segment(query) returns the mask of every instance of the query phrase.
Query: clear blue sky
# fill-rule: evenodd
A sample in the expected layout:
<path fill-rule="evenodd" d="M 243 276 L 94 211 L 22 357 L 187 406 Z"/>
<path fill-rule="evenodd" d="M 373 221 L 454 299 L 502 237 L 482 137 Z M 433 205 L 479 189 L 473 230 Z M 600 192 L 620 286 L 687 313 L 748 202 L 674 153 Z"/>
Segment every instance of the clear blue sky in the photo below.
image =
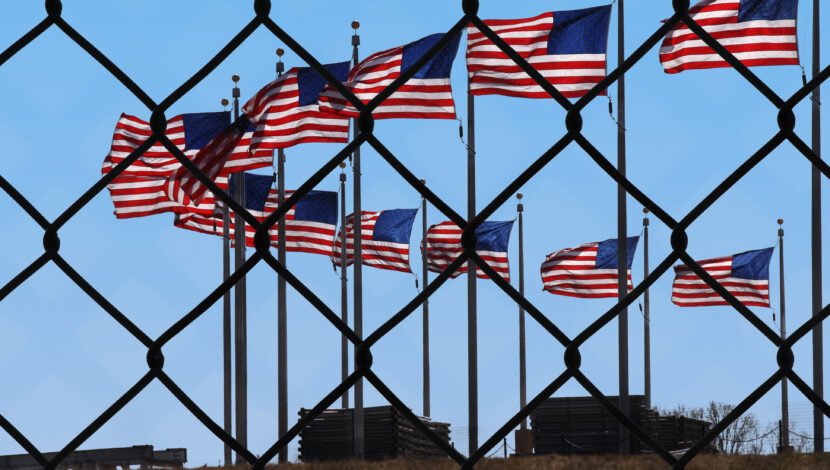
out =
<path fill-rule="evenodd" d="M 50 263 L 0 303 L 0 411 L 44 452 L 60 449 L 146 373 L 145 349 Z M 0 139 L 4 144 L 0 172 L 51 220 L 100 178 L 100 169 L 121 111 L 149 119 L 149 110 L 54 26 L 0 68 Z M 731 69 L 664 74 L 654 49 L 627 76 L 628 173 L 631 180 L 678 220 L 777 131 L 776 109 Z M 104 190 L 61 230 L 61 255 L 151 337 L 158 336 L 213 289 L 221 279 L 220 240 L 172 227 L 172 214 L 116 221 L 109 195 Z M 65 1 L 63 17 L 118 65 L 158 103 L 224 46 L 254 15 L 249 1 L 164 2 L 156 0 L 137 3 Z M 703 405 L 711 400 L 736 404 L 775 370 L 775 347 L 729 307 L 679 308 L 670 303 L 671 272 L 651 289 L 653 402 L 660 407 Z M 787 306 L 789 331 L 810 317 L 810 165 L 785 143 L 713 205 L 689 230 L 689 251 L 697 260 L 775 245 L 777 217 L 785 218 Z M 574 299 L 543 293 L 538 269 L 546 253 L 616 236 L 616 184 L 573 144 L 524 187 L 527 297 L 572 338 L 613 305 L 613 300 Z M 311 1 L 275 2 L 270 16 L 324 63 L 349 59 L 352 19 L 361 21 L 361 56 L 446 30 L 461 16 L 460 2 Z M 477 206 L 483 206 L 565 132 L 563 110 L 553 101 L 488 96 L 477 99 Z M 187 447 L 190 465 L 219 462 L 223 445 L 156 381 L 83 445 L 82 449 L 153 443 L 157 448 Z M 518 410 L 517 306 L 491 282 L 479 281 L 480 443 Z M 457 447 L 466 450 L 466 281 L 450 280 L 431 298 L 432 418 L 452 423 Z M 276 274 L 263 263 L 249 275 L 249 447 L 260 454 L 277 439 Z M 466 151 L 458 138 L 456 121 L 388 120 L 378 122 L 374 133 L 430 188 L 464 214 Z M 311 408 L 339 382 L 339 338 L 335 329 L 299 295 L 289 288 L 289 424 L 300 407 Z M 164 347 L 166 372 L 217 422 L 222 422 L 221 302 Z M 222 110 L 220 98 L 230 98 L 231 75 L 238 72 L 244 100 L 274 77 L 275 48 L 285 46 L 261 28 L 166 114 Z M 418 414 L 421 410 L 420 313 L 415 313 L 374 347 L 374 371 Z M 5 194 L 0 203 L 4 221 L 0 254 L 0 284 L 8 281 L 42 253 L 42 230 Z M 372 331 L 416 294 L 413 276 L 368 268 L 364 270 L 364 331 Z M 421 200 L 372 149 L 363 147 L 363 206 L 367 210 L 417 207 Z M 617 394 L 617 324 L 615 320 L 582 347 L 583 371 L 605 394 Z M 563 348 L 532 320 L 528 321 L 528 393 L 531 398 L 561 372 Z M 326 256 L 289 253 L 289 267 L 335 311 L 339 310 L 339 282 Z M 671 14 L 671 1 L 629 0 L 627 7 L 626 50 L 632 51 Z M 336 144 L 307 144 L 287 150 L 286 186 L 296 188 L 341 146 Z M 481 2 L 482 18 L 520 18 L 554 10 L 595 6 L 597 1 Z M 615 161 L 616 130 L 602 97 L 584 110 L 584 133 L 611 161 Z M 0 17 L 0 47 L 6 48 L 45 16 L 42 2 L 17 2 Z M 631 393 L 642 393 L 642 319 L 636 306 L 630 310 Z M 784 98 L 802 86 L 799 67 L 766 67 L 753 70 Z M 652 216 L 650 256 L 652 267 L 670 253 L 669 230 Z M 810 2 L 802 1 L 799 22 L 802 64 L 810 71 Z M 466 98 L 463 53 L 459 52 L 452 72 L 454 94 L 462 119 Z M 795 370 L 811 383 L 810 339 L 797 344 Z M 752 409 L 764 420 L 777 419 L 778 388 Z M 810 140 L 810 105 L 797 106 L 797 133 Z M 641 231 L 641 206 L 629 197 L 629 234 Z M 420 225 L 417 221 L 412 236 L 412 268 L 420 273 Z M 778 252 L 771 264 L 771 298 L 778 312 Z M 512 277 L 518 277 L 517 228 L 513 231 L 510 252 Z M 509 220 L 516 216 L 514 199 L 497 211 L 492 220 Z M 23 452 L 7 435 L 0 433 L 0 454 Z M 798 429 L 812 429 L 807 406 L 794 413 Z M 559 396 L 586 394 L 573 380 L 558 391 Z M 642 243 L 633 266 L 634 283 L 642 280 Z M 366 406 L 385 404 L 383 398 L 367 385 Z M 317 189 L 336 190 L 338 176 L 335 171 Z M 284 57 L 287 68 L 305 65 L 290 51 Z M 616 6 L 608 51 L 616 51 Z M 753 308 L 774 329 L 772 310 Z M 431 207 L 429 223 L 445 220 Z M 793 402 L 807 401 L 796 391 L 790 391 Z M 609 68 L 616 67 L 616 53 L 609 54 Z M 825 266 L 830 248 L 825 234 Z"/>

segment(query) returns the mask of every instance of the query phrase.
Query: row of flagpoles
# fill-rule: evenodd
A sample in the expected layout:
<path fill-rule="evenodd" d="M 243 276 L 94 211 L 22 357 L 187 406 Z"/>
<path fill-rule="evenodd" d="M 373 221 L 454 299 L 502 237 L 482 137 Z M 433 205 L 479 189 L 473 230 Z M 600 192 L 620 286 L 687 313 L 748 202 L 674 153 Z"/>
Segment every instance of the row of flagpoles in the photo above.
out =
<path fill-rule="evenodd" d="M 276 78 L 239 109 L 239 88 L 234 86 L 233 124 L 228 112 L 181 115 L 168 120 L 167 137 L 222 189 L 231 190 L 234 199 L 245 207 L 250 196 L 248 177 L 228 179 L 230 174 L 273 165 L 273 152 L 277 152 L 276 186 L 277 206 L 284 204 L 284 148 L 306 142 L 348 142 L 350 119 L 359 116 L 355 107 L 311 68 L 293 68 L 285 73 L 280 59 Z M 543 77 L 566 97 L 581 97 L 605 76 L 607 36 L 612 5 L 585 9 L 553 12 L 521 20 L 488 20 L 484 22 L 542 73 Z M 358 22 L 353 22 L 352 61 L 325 65 L 326 72 L 366 103 L 439 42 L 446 44 L 403 87 L 380 104 L 373 114 L 375 118 L 423 118 L 456 119 L 448 77 L 461 35 L 449 40 L 438 34 L 358 60 Z M 247 226 L 241 214 L 233 214 L 175 160 L 165 147 L 157 143 L 108 185 L 119 219 L 165 212 L 176 212 L 176 225 L 212 233 L 221 217 L 224 279 L 230 277 L 230 228 Z M 703 25 L 704 29 L 730 23 L 731 37 L 741 39 L 724 47 L 749 66 L 799 64 L 795 35 L 795 0 L 752 0 L 764 4 L 763 14 L 736 1 L 704 1 L 690 10 L 693 19 L 709 18 L 714 8 L 723 22 Z M 475 95 L 495 94 L 533 98 L 551 97 L 473 25 L 467 28 L 467 124 L 468 220 L 475 218 Z M 730 66 L 712 51 L 701 53 L 701 41 L 682 24 L 669 31 L 660 50 L 660 58 L 668 74 L 690 69 Z M 364 257 L 363 216 L 361 202 L 360 147 L 353 153 L 353 248 L 353 321 L 355 334 L 362 339 L 362 264 L 381 265 L 370 248 Z M 237 440 L 246 446 L 246 296 L 244 275 L 234 286 L 234 312 Z M 478 449 L 478 426 L 476 269 L 468 269 L 468 400 L 470 456 Z M 152 134 L 148 122 L 122 114 L 102 170 L 105 175 Z M 278 368 L 279 436 L 287 433 L 287 390 L 285 278 L 278 278 Z M 610 249 L 616 252 L 605 260 L 615 266 L 616 286 L 604 294 L 620 298 L 628 293 L 630 261 L 634 251 L 629 243 L 594 243 L 571 250 Z M 813 166 L 813 313 L 821 311 L 820 171 Z M 619 390 L 621 411 L 628 415 L 628 350 L 627 309 L 619 313 Z M 225 351 L 225 429 L 230 433 L 230 294 L 224 295 L 223 340 Z M 618 171 L 625 177 L 625 74 L 618 79 Z M 355 453 L 362 456 L 362 433 L 363 379 L 355 384 Z M 822 397 L 821 324 L 813 330 L 814 390 Z M 424 413 L 429 416 L 428 302 L 423 305 L 424 341 Z M 341 175 L 340 240 L 332 239 L 333 248 L 348 246 L 348 225 L 345 213 L 345 173 Z M 236 271 L 244 264 L 248 230 L 233 230 Z M 524 312 L 520 307 L 520 403 L 525 404 Z M 618 185 L 618 240 L 626 240 L 626 191 Z M 278 261 L 285 266 L 285 255 L 287 248 L 287 218 L 279 218 L 277 232 Z M 820 154 L 818 87 L 813 93 L 813 151 Z M 818 0 L 814 0 L 813 78 L 818 75 Z M 618 1 L 618 64 L 624 61 L 623 0 Z M 424 283 L 431 263 L 425 200 L 422 215 L 424 222 Z M 814 433 L 817 451 L 823 449 L 823 417 L 816 406 Z M 758 40 L 756 30 L 759 25 L 778 38 L 775 48 Z M 342 319 L 348 320 L 347 275 L 342 268 Z M 520 261 L 519 288 L 523 295 L 522 207 L 519 203 Z M 344 269 L 349 263 L 348 248 L 331 258 Z M 620 452 L 628 453 L 629 432 L 621 427 Z M 342 376 L 348 376 L 347 344 L 344 338 Z M 556 252 L 545 262 L 557 267 Z M 278 456 L 281 462 L 288 460 L 285 447 Z M 646 373 L 646 391 L 650 397 L 650 375 Z M 205 228 L 204 219 L 212 220 L 213 229 Z M 230 462 L 230 448 L 225 447 L 226 464 Z M 261 212 L 266 217 L 267 191 Z M 648 370 L 649 351 L 646 347 L 645 365 Z M 644 302 L 648 313 L 648 290 Z M 649 268 L 646 248 L 645 271 Z M 649 338 L 646 320 L 645 341 Z"/>

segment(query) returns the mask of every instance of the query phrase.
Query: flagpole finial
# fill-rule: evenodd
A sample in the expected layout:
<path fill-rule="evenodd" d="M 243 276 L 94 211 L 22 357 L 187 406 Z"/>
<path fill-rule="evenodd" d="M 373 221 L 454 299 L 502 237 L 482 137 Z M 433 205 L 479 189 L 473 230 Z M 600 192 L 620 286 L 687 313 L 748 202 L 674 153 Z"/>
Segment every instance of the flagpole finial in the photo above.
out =
<path fill-rule="evenodd" d="M 222 106 L 225 107 L 229 104 L 229 102 L 227 98 L 223 98 L 221 101 Z"/>
<path fill-rule="evenodd" d="M 277 78 L 278 77 L 279 78 L 284 71 L 284 65 L 282 61 L 282 57 L 285 51 L 281 48 L 276 49 L 276 53 L 278 57 L 278 61 L 276 65 Z"/>
<path fill-rule="evenodd" d="M 783 219 L 780 219 L 780 217 L 777 221 L 777 222 L 779 225 L 783 225 L 783 221 L 784 223 Z"/>
<path fill-rule="evenodd" d="M 421 179 L 419 180 L 421 184 L 425 185 L 425 179 Z"/>
<path fill-rule="evenodd" d="M 645 208 L 643 208 L 643 213 L 646 214 L 650 213 L 649 212 L 648 208 L 643 207 Z"/>
<path fill-rule="evenodd" d="M 353 27 L 354 33 L 352 37 L 352 45 L 356 48 L 359 44 L 360 46 L 360 38 L 357 32 L 358 28 L 360 27 L 360 23 L 356 20 L 354 20 L 351 24 L 352 29 Z"/>
<path fill-rule="evenodd" d="M 232 77 L 232 81 L 235 83 L 238 83 L 240 79 L 240 78 L 238 74 L 234 74 Z"/>
<path fill-rule="evenodd" d="M 521 200 L 523 197 L 522 193 L 517 193 L 516 195 L 517 199 Z"/>
<path fill-rule="evenodd" d="M 341 169 L 346 167 L 346 163 L 344 162 L 340 162 L 339 166 L 340 166 Z"/>

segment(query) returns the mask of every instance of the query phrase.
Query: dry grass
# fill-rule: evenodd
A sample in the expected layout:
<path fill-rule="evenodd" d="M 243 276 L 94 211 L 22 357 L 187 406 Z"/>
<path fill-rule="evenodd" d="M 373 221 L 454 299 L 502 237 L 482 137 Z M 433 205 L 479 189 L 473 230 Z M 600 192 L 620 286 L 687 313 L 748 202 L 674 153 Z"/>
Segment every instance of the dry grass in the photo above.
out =
<path fill-rule="evenodd" d="M 574 456 L 554 456 L 547 456 L 483 460 L 474 467 L 478 470 L 651 470 L 664 470 L 670 468 L 666 462 L 655 456 L 639 456 L 623 457 L 614 455 L 578 457 Z M 830 469 L 830 454 L 798 454 L 789 456 L 769 455 L 698 455 L 686 468 L 690 470 L 813 470 Z M 401 459 L 377 462 L 361 462 L 353 461 L 298 464 L 287 464 L 279 466 L 267 466 L 271 470 L 419 470 L 424 469 L 447 470 L 455 470 L 460 467 L 450 460 L 405 460 Z M 246 470 L 250 467 L 239 466 L 232 470 Z M 213 467 L 208 470 L 224 470 L 226 469 Z"/>

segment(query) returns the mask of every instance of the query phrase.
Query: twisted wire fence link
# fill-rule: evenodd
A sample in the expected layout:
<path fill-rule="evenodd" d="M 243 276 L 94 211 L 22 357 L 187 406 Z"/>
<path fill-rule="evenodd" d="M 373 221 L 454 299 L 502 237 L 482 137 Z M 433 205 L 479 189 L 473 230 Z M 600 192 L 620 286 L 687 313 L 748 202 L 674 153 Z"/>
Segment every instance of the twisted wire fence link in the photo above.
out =
<path fill-rule="evenodd" d="M 43 229 L 44 252 L 0 288 L 0 302 L 50 261 L 139 342 L 147 348 L 148 371 L 49 461 L 8 419 L 0 415 L 0 427 L 46 470 L 52 470 L 156 379 L 210 431 L 256 469 L 261 469 L 305 427 L 363 377 L 396 409 L 463 468 L 471 468 L 499 444 L 522 420 L 568 381 L 573 378 L 617 420 L 674 468 L 684 468 L 704 447 L 785 377 L 828 417 L 830 406 L 793 371 L 793 346 L 830 315 L 830 304 L 799 327 L 785 341 L 698 265 L 687 251 L 687 228 L 735 184 L 784 142 L 788 142 L 826 177 L 830 177 L 830 167 L 794 132 L 795 118 L 793 108 L 830 77 L 829 66 L 785 101 L 781 98 L 688 15 L 689 0 L 668 1 L 675 13 L 587 94 L 572 103 L 478 17 L 478 0 L 461 0 L 463 15 L 447 32 L 445 36 L 369 103 L 364 104 L 340 83 L 313 56 L 270 18 L 270 0 L 253 0 L 253 19 L 198 71 L 158 104 L 116 65 L 63 19 L 61 0 L 45 0 L 46 18 L 0 53 L 0 66 L 54 25 L 93 58 L 150 110 L 152 136 L 86 191 L 51 223 L 8 181 L 0 174 L 0 189 Z M 778 369 L 678 459 L 616 407 L 582 372 L 579 348 L 633 302 L 677 261 L 684 262 L 778 349 Z M 255 229 L 255 252 L 243 265 L 156 339 L 148 336 L 60 256 L 59 229 L 152 145 L 162 143 L 181 164 Z M 656 46 L 670 29 L 683 22 L 778 109 L 778 131 L 678 222 L 617 170 L 582 133 L 581 111 Z M 574 338 L 570 338 L 505 280 L 475 252 L 475 230 L 525 184 L 572 143 L 578 147 L 617 184 L 671 229 L 671 253 L 635 288 Z M 333 156 L 293 193 L 275 212 L 261 223 L 203 174 L 165 135 L 167 109 L 202 81 L 259 27 L 267 29 L 336 88 L 360 112 L 357 124 L 359 135 Z M 429 189 L 374 135 L 373 111 L 470 24 L 475 26 L 557 102 L 566 112 L 566 133 L 507 186 L 469 222 Z M 562 372 L 480 446 L 473 455 L 465 457 L 428 428 L 372 369 L 372 346 L 403 321 L 443 285 L 466 262 L 474 263 L 508 296 L 522 306 L 535 321 L 565 347 Z M 223 430 L 164 371 L 163 346 L 195 321 L 260 261 L 271 267 L 356 347 L 355 371 L 323 398 L 289 430 L 259 457 Z M 362 341 L 319 297 L 271 254 L 269 230 L 301 199 L 363 144 L 371 146 L 405 181 L 450 220 L 462 228 L 463 253 L 403 307 Z"/>

